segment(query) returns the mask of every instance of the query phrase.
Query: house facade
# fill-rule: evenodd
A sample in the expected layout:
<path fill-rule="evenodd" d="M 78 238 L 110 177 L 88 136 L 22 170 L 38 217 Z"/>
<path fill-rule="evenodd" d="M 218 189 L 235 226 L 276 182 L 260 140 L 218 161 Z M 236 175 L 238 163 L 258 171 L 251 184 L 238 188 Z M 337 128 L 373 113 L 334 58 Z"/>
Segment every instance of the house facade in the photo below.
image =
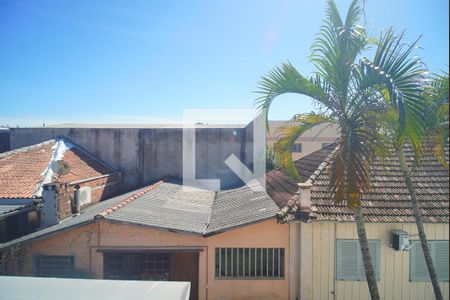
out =
<path fill-rule="evenodd" d="M 290 276 L 294 276 L 298 286 L 297 295 L 299 299 L 370 299 L 359 247 L 357 233 L 352 211 L 347 208 L 345 203 L 337 204 L 332 203 L 327 189 L 330 179 L 328 166 L 334 154 L 334 146 L 329 146 L 297 161 L 296 166 L 304 181 L 298 184 L 293 183 L 279 169 L 267 173 L 268 192 L 281 209 L 278 215 L 279 223 L 290 223 L 295 240 L 291 239 L 291 252 L 296 251 L 292 256 L 297 258 L 298 269 Z M 372 259 L 378 281 L 378 286 L 381 299 L 434 299 L 434 294 L 422 252 L 407 190 L 395 155 L 392 153 L 382 161 L 376 160 L 372 163 L 370 191 L 362 196 L 362 206 L 367 236 Z M 421 164 L 415 167 L 412 176 L 420 204 L 424 225 L 443 294 L 445 299 L 449 299 L 449 181 L 448 170 L 441 166 L 434 157 L 431 149 L 426 149 Z M 405 251 L 397 249 L 398 243 L 395 239 L 395 233 L 405 234 L 408 240 Z M 413 164 L 413 153 L 407 146 L 405 150 L 409 166 Z"/>
<path fill-rule="evenodd" d="M 158 280 L 189 281 L 191 285 L 191 299 L 370 299 L 361 259 L 353 213 L 343 204 L 334 205 L 327 190 L 330 177 L 328 166 L 335 153 L 334 146 L 330 144 L 294 162 L 303 179 L 300 183 L 293 182 L 278 169 L 266 173 L 266 191 L 244 186 L 216 191 L 184 188 L 179 179 L 169 177 L 118 196 L 105 196 L 82 207 L 79 215 L 70 209 L 75 185 L 58 181 L 42 184 L 42 191 L 47 200 L 42 202 L 42 210 L 56 205 L 55 223 L 36 231 L 0 244 L 0 270 L 2 274 L 13 275 L 131 280 Z M 376 272 L 380 294 L 383 299 L 433 299 L 433 292 L 423 260 L 407 191 L 394 155 L 372 163 L 371 191 L 363 196 L 363 207 L 369 244 Z M 439 165 L 430 152 L 426 152 L 421 163 L 412 174 L 416 185 L 428 238 L 445 299 L 449 299 L 448 268 L 449 179 L 448 171 Z M 400 233 L 406 238 L 405 251 L 398 251 L 394 233 Z M 408 163 L 412 164 L 412 152 L 407 148 Z"/>
<path fill-rule="evenodd" d="M 137 280 L 170 280 L 191 282 L 191 299 L 288 299 L 290 290 L 290 250 L 289 246 L 290 224 L 280 225 L 274 217 L 279 208 L 265 192 L 254 192 L 246 187 L 219 192 L 203 191 L 184 191 L 180 184 L 169 182 L 159 182 L 146 188 L 103 201 L 86 209 L 83 213 L 59 224 L 2 245 L 5 273 L 12 275 L 45 276 L 59 275 L 94 278 Z"/>
<path fill-rule="evenodd" d="M 30 146 L 17 149 L 0 154 L 0 242 L 5 242 L 27 234 L 41 228 L 55 224 L 69 216 L 76 188 L 79 192 L 81 207 L 86 207 L 116 194 L 120 177 L 120 173 L 83 149 L 64 138 L 57 138 Z M 65 174 L 55 174 L 53 164 L 62 161 L 69 168 Z M 50 210 L 42 209 L 45 200 L 57 202 Z M 56 199 L 45 199 L 50 196 Z"/>
<path fill-rule="evenodd" d="M 301 263 L 299 281 L 301 299 L 370 299 L 370 295 L 359 255 L 358 238 L 355 224 L 348 222 L 337 223 L 323 222 L 313 222 L 306 224 L 297 224 L 301 240 L 299 244 L 299 255 Z M 427 277 L 428 271 L 423 261 L 417 262 L 416 257 L 424 256 L 418 242 L 417 228 L 415 223 L 366 223 L 367 238 L 373 246 L 371 253 L 378 279 L 377 283 L 381 299 L 434 299 L 434 293 L 431 283 Z M 449 299 L 448 266 L 448 243 L 449 239 L 448 224 L 441 223 L 433 224 L 429 223 L 424 225 L 427 236 L 432 247 L 440 243 L 439 254 L 433 256 L 440 280 L 440 285 L 445 299 Z M 413 247 L 408 251 L 396 251 L 392 244 L 392 233 L 395 229 L 407 232 L 412 238 Z"/>

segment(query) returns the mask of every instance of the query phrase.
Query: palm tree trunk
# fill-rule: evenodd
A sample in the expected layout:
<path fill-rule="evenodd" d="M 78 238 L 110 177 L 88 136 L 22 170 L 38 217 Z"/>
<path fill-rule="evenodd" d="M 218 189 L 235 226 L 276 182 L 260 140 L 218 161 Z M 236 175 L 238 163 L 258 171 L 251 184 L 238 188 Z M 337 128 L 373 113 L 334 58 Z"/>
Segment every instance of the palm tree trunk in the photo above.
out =
<path fill-rule="evenodd" d="M 408 169 L 403 149 L 396 146 L 396 151 L 403 174 L 410 196 L 412 209 L 414 213 L 415 218 L 419 236 L 425 260 L 429 273 L 434 291 L 435 296 L 437 300 L 442 300 L 443 298 L 435 268 L 432 260 L 430 251 L 428 245 L 426 236 L 423 224 L 421 212 L 420 212 L 414 186 Z"/>
<path fill-rule="evenodd" d="M 378 300 L 380 299 L 378 290 L 376 277 L 369 250 L 368 242 L 362 214 L 362 208 L 357 208 L 355 212 L 355 220 L 357 227 L 357 232 L 362 255 L 363 262 L 365 270 L 366 276 L 367 281 L 371 297 L 372 300 Z"/>

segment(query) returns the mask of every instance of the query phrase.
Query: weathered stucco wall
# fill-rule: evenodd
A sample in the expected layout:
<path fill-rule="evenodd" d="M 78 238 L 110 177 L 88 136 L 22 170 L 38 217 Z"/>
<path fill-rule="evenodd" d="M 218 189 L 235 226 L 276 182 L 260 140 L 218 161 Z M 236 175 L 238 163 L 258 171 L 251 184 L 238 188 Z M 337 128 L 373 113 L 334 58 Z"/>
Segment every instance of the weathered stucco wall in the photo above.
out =
<path fill-rule="evenodd" d="M 343 299 L 347 300 L 370 299 L 370 296 L 366 281 L 335 281 L 335 243 L 336 239 L 357 239 L 356 225 L 352 223 L 310 223 L 300 225 L 301 238 L 300 243 L 301 263 L 300 286 L 302 299 Z M 404 252 L 396 251 L 390 247 L 390 239 L 391 231 L 395 229 L 403 230 L 414 236 L 414 240 L 418 239 L 416 225 L 411 223 L 401 224 L 385 224 L 367 223 L 366 228 L 368 239 L 381 240 L 380 257 L 380 280 L 378 286 L 381 299 L 389 300 L 399 299 L 420 300 L 435 299 L 431 282 L 409 282 L 410 252 Z M 425 224 L 426 233 L 429 240 L 449 240 L 449 224 Z M 449 299 L 449 282 L 442 282 L 441 287 L 445 299 Z"/>
<path fill-rule="evenodd" d="M 10 130 L 0 129 L 0 153 L 2 153 L 10 150 Z"/>
<path fill-rule="evenodd" d="M 8 263 L 7 268 L 7 272 L 10 274 L 14 274 L 30 276 L 33 276 L 33 255 L 75 255 L 75 269 L 89 276 L 92 274 L 95 278 L 98 275 L 91 267 L 92 262 L 91 249 L 96 244 L 98 239 L 97 234 L 97 224 L 91 224 L 85 226 L 62 232 L 34 242 L 26 245 L 21 252 L 21 257 L 16 264 L 15 262 Z"/>
<path fill-rule="evenodd" d="M 289 299 L 289 267 L 290 263 L 289 258 L 289 225 L 283 225 L 277 224 L 275 220 L 268 221 L 251 225 L 217 235 L 208 238 L 208 264 L 209 268 L 208 277 L 208 299 L 234 299 L 263 299 Z M 214 267 L 215 265 L 215 247 L 253 247 L 270 248 L 275 247 L 285 248 L 285 275 L 284 279 L 276 280 L 246 280 L 215 279 Z"/>
<path fill-rule="evenodd" d="M 66 137 L 92 154 L 115 168 L 122 171 L 122 190 L 128 190 L 143 184 L 170 176 L 178 178 L 182 178 L 182 139 L 183 133 L 181 128 L 147 128 L 143 129 L 131 128 L 13 128 L 11 132 L 11 150 L 31 145 L 60 136 Z M 250 166 L 253 156 L 246 156 L 245 146 L 252 137 L 246 133 L 246 128 L 196 128 L 196 178 L 213 178 L 221 179 L 223 187 L 240 183 L 239 179 L 224 162 L 232 153 Z"/>
<path fill-rule="evenodd" d="M 96 278 L 103 278 L 103 254 L 97 250 L 102 247 L 115 248 L 125 247 L 129 248 L 138 247 L 161 247 L 165 246 L 176 247 L 187 247 L 191 246 L 202 247 L 203 251 L 199 251 L 199 299 L 289 299 L 289 225 L 280 225 L 273 219 L 243 227 L 206 238 L 194 235 L 177 233 L 145 227 L 120 224 L 114 224 L 104 221 L 59 233 L 41 240 L 36 241 L 26 246 L 24 252 L 25 256 L 20 260 L 19 264 L 11 263 L 9 267 L 10 273 L 19 265 L 19 270 L 15 271 L 23 275 L 32 275 L 32 257 L 37 254 L 56 255 L 75 255 L 75 266 L 77 270 Z M 262 247 L 285 248 L 285 279 L 269 280 L 236 280 L 224 279 L 220 280 L 215 278 L 215 247 Z"/>

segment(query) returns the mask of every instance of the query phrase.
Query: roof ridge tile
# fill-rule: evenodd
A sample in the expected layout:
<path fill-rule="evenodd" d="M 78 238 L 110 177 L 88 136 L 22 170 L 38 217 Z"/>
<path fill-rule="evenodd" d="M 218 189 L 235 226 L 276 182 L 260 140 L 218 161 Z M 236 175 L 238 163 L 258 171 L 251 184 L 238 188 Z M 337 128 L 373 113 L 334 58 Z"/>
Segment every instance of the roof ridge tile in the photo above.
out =
<path fill-rule="evenodd" d="M 98 219 L 103 218 L 109 215 L 123 207 L 129 203 L 139 198 L 143 195 L 152 190 L 153 190 L 163 183 L 164 181 L 161 180 L 145 188 L 144 188 L 125 199 L 108 209 L 104 210 L 104 211 L 97 214 L 94 218 L 94 219 Z"/>
<path fill-rule="evenodd" d="M 305 182 L 309 180 L 312 184 L 316 179 L 322 172 L 325 168 L 327 166 L 331 163 L 331 160 L 334 155 L 339 151 L 339 146 L 336 146 L 333 151 L 330 152 L 330 153 L 325 159 L 310 176 Z"/>

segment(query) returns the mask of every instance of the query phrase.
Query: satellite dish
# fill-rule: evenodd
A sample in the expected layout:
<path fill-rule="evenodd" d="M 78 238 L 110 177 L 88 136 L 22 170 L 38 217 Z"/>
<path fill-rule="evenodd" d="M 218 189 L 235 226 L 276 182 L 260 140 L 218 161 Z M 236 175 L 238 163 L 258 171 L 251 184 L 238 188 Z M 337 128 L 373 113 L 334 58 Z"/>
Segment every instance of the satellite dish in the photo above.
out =
<path fill-rule="evenodd" d="M 72 167 L 71 166 L 67 161 L 61 160 L 56 160 L 51 163 L 51 170 L 56 174 L 60 176 L 66 175 L 67 174 L 71 171 Z"/>

